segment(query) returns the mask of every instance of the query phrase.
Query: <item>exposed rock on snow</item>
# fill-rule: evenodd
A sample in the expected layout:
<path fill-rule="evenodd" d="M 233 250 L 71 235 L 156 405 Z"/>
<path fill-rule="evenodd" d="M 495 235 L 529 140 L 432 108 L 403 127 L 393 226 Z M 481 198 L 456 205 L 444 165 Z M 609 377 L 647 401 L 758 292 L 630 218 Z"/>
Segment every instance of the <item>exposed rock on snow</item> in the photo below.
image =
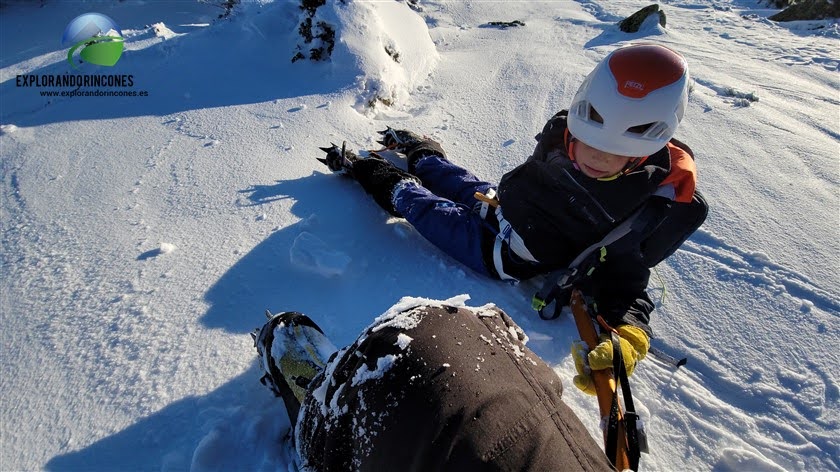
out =
<path fill-rule="evenodd" d="M 519 20 L 515 20 L 507 22 L 503 21 L 492 21 L 484 24 L 480 26 L 486 28 L 490 27 L 493 28 L 506 29 L 510 27 L 514 27 L 525 26 L 525 23 Z"/>
<path fill-rule="evenodd" d="M 759 3 L 763 5 L 766 5 L 773 8 L 785 8 L 797 2 L 799 0 L 765 0 Z"/>
<path fill-rule="evenodd" d="M 840 3 L 836 0 L 805 0 L 801 2 L 795 3 L 784 10 L 770 17 L 770 20 L 783 22 L 788 21 L 811 20 L 821 20 L 829 18 L 840 18 Z"/>
<path fill-rule="evenodd" d="M 666 25 L 666 17 L 664 12 L 658 4 L 652 4 L 640 10 L 623 20 L 619 24 L 619 29 L 624 32 L 629 33 L 633 33 L 638 32 L 643 23 L 651 16 L 656 16 L 660 26 L 665 27 Z"/>
<path fill-rule="evenodd" d="M 436 66 L 439 56 L 423 19 L 404 3 L 325 0 L 302 0 L 301 5 L 302 12 L 298 30 L 301 39 L 297 46 L 292 62 L 304 59 L 319 61 L 331 60 L 337 70 L 355 70 L 368 72 L 358 76 L 359 95 L 355 108 L 361 113 L 367 113 L 370 109 L 384 105 L 391 106 L 405 103 L 409 96 L 409 91 L 414 90 L 426 79 Z"/>
<path fill-rule="evenodd" d="M 329 59 L 332 54 L 335 44 L 335 30 L 334 21 L 329 22 L 323 19 L 324 10 L 319 8 L 325 5 L 325 0 L 301 0 L 300 7 L 302 11 L 298 29 L 301 40 L 296 47 L 297 51 L 292 58 L 292 62 L 307 58 L 314 61 L 324 61 Z"/>

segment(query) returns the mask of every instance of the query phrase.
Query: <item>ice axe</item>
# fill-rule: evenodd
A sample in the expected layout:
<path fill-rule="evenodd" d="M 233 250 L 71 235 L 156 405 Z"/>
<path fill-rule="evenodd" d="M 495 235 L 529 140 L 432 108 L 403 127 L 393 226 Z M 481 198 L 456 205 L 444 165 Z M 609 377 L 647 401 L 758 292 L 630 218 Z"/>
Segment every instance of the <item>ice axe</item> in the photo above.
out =
<path fill-rule="evenodd" d="M 590 373 L 595 387 L 602 423 L 605 452 L 613 466 L 620 471 L 628 469 L 637 470 L 641 451 L 647 452 L 646 439 L 640 422 L 638 423 L 623 362 L 620 356 L 619 340 L 617 334 L 613 336 L 614 360 L 614 369 L 594 370 Z M 570 305 L 581 339 L 591 351 L 599 344 L 599 338 L 586 304 L 580 291 L 576 289 L 571 294 Z M 627 412 L 623 412 L 618 397 L 616 377 L 620 379 Z"/>

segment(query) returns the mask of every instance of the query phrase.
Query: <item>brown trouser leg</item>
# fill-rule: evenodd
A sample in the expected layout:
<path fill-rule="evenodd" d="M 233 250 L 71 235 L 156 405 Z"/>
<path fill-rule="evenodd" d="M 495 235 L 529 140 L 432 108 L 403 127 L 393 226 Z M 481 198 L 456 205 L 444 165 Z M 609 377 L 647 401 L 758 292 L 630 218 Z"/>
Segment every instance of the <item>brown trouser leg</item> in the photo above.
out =
<path fill-rule="evenodd" d="M 572 411 L 561 400 L 562 386 L 554 371 L 523 344 L 521 329 L 498 308 L 472 309 L 421 305 L 388 319 L 383 319 L 330 362 L 324 376 L 315 379 L 304 402 L 297 427 L 297 441 L 303 464 L 319 470 L 525 470 L 542 471 L 613 470 L 604 453 Z"/>

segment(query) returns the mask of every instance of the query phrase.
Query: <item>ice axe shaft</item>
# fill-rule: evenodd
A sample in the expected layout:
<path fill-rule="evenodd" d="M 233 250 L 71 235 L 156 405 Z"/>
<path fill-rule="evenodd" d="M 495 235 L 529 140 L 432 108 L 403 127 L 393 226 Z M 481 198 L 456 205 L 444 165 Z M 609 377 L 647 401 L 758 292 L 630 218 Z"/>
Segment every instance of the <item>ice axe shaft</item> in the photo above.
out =
<path fill-rule="evenodd" d="M 587 346 L 590 351 L 599 344 L 599 338 L 582 295 L 576 288 L 571 294 L 570 305 L 581 339 Z M 602 370 L 593 370 L 591 374 L 595 387 L 600 413 L 602 420 L 609 418 L 614 402 L 617 387 L 611 368 Z M 618 439 L 615 457 L 609 457 L 609 451 L 606 451 L 609 458 L 615 468 L 620 471 L 631 468 L 627 447 L 627 438 L 623 418 L 623 412 L 619 403 L 618 408 Z M 605 427 L 604 432 L 605 449 L 607 440 L 607 431 Z"/>

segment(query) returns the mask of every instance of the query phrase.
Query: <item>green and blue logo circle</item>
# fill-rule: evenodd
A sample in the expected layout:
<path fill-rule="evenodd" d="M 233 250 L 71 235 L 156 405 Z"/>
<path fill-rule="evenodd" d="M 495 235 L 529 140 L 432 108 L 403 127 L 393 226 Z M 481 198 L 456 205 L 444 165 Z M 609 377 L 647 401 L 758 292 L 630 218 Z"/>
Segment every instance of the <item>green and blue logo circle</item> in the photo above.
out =
<path fill-rule="evenodd" d="M 72 20 L 65 29 L 61 43 L 63 47 L 71 46 L 66 57 L 68 61 L 74 68 L 78 67 L 72 58 L 77 50 L 83 62 L 106 66 L 114 66 L 119 59 L 123 51 L 124 42 L 121 31 L 114 21 L 107 16 L 97 13 L 85 13 Z"/>

